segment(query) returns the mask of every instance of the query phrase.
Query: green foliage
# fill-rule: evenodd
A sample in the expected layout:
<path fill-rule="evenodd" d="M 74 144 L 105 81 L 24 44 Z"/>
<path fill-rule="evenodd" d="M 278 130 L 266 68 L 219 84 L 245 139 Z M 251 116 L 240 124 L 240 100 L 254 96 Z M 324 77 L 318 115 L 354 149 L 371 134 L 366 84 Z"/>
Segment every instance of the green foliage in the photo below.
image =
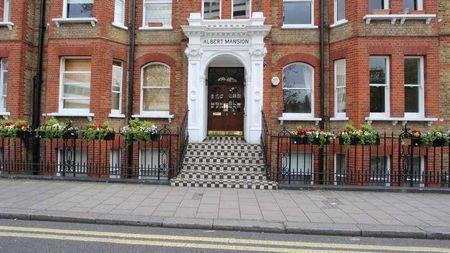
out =
<path fill-rule="evenodd" d="M 80 129 L 79 132 L 79 138 L 84 139 L 91 140 L 95 140 L 95 139 L 99 140 L 103 140 L 110 134 L 114 134 L 114 131 L 110 126 L 109 122 L 105 121 L 102 125 L 94 124 L 90 124 L 85 127 Z"/>
<path fill-rule="evenodd" d="M 142 140 L 146 141 L 150 141 L 157 136 L 158 132 L 158 130 L 157 126 L 150 121 L 142 121 L 138 119 L 133 119 L 129 121 L 129 125 L 124 127 L 123 127 L 121 132 L 124 137 L 126 142 L 130 144 L 131 143 L 135 141 L 138 141 Z"/>

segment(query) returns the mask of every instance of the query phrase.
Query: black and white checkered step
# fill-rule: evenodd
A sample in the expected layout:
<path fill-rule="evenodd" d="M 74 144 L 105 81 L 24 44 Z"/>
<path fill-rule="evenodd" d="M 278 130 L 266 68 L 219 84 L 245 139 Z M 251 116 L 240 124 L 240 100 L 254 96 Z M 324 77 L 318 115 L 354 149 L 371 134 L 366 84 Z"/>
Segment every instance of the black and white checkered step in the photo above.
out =
<path fill-rule="evenodd" d="M 243 151 L 228 150 L 224 151 L 204 150 L 188 149 L 187 152 L 186 156 L 190 156 L 189 157 L 193 156 L 200 157 L 200 156 L 205 157 L 227 157 L 229 158 L 234 157 L 238 158 L 243 157 L 258 159 L 262 159 L 262 155 L 261 152 L 257 151 L 247 151 L 243 152 Z"/>
<path fill-rule="evenodd" d="M 264 164 L 248 165 L 237 165 L 215 164 L 206 164 L 188 163 L 184 163 L 183 166 L 183 171 L 186 170 L 208 171 L 224 171 L 233 172 L 237 171 L 256 172 L 262 172 L 264 169 Z"/>
<path fill-rule="evenodd" d="M 278 184 L 274 182 L 270 181 L 262 180 L 219 180 L 197 179 L 191 179 L 181 180 L 177 178 L 170 181 L 172 186 L 191 187 L 215 188 L 227 188 L 250 189 L 265 189 L 270 190 L 278 188 Z"/>
<path fill-rule="evenodd" d="M 261 148 L 259 145 L 247 144 L 236 144 L 238 143 L 227 144 L 221 143 L 220 145 L 212 143 L 190 143 L 187 148 L 190 149 L 199 150 L 203 150 L 224 151 L 248 151 L 261 152 Z"/>
<path fill-rule="evenodd" d="M 191 163 L 210 164 L 227 164 L 244 165 L 263 164 L 262 156 L 261 158 L 245 157 L 238 157 L 216 156 L 186 156 L 183 163 L 187 164 Z"/>
<path fill-rule="evenodd" d="M 199 179 L 222 180 L 266 180 L 266 175 L 261 172 L 254 172 L 236 171 L 232 173 L 228 171 L 204 171 L 184 170 L 179 176 L 180 179 Z"/>

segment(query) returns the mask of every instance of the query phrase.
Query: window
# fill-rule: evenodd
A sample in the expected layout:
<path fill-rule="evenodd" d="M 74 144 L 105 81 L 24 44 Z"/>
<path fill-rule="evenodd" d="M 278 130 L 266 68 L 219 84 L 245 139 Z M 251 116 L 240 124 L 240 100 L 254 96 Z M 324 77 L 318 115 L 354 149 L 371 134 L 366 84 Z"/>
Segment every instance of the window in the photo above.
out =
<path fill-rule="evenodd" d="M 120 149 L 111 149 L 110 154 L 110 161 L 109 163 L 110 167 L 109 171 L 111 179 L 112 178 L 120 178 L 121 172 L 121 154 Z"/>
<path fill-rule="evenodd" d="M 284 0 L 283 5 L 284 5 L 283 14 L 284 12 L 283 21 L 283 25 L 288 25 L 313 26 L 314 24 L 313 20 L 314 20 L 314 0 Z"/>
<path fill-rule="evenodd" d="M 389 58 L 384 56 L 375 56 L 370 58 L 370 109 L 371 117 L 379 116 L 384 117 L 388 116 L 389 102 Z"/>
<path fill-rule="evenodd" d="M 114 15 L 114 24 L 122 26 L 124 26 L 125 22 L 125 0 L 115 0 Z"/>
<path fill-rule="evenodd" d="M 139 162 L 139 178 L 155 177 L 162 176 L 167 176 L 167 170 L 168 166 L 167 162 L 167 151 L 163 149 L 153 148 L 146 148 L 144 149 L 140 149 Z"/>
<path fill-rule="evenodd" d="M 345 14 L 346 12 L 345 7 L 346 9 L 346 3 L 345 5 L 346 0 L 334 0 L 334 22 L 337 23 L 342 22 L 346 20 Z"/>
<path fill-rule="evenodd" d="M 404 0 L 404 10 L 406 11 L 410 11 L 423 10 L 423 0 Z"/>
<path fill-rule="evenodd" d="M 405 174 L 407 175 L 402 175 L 405 180 L 411 185 L 409 186 L 415 186 L 424 187 L 425 171 L 425 157 L 423 156 L 414 156 L 408 155 L 405 162 Z"/>
<path fill-rule="evenodd" d="M 334 178 L 334 184 L 337 185 L 341 185 L 345 184 L 346 180 L 347 164 L 346 155 L 344 154 L 335 154 L 335 159 Z"/>
<path fill-rule="evenodd" d="M 3 11 L 3 21 L 1 22 L 9 22 L 10 20 L 10 14 L 11 6 L 10 8 L 11 2 L 10 0 L 4 0 Z"/>
<path fill-rule="evenodd" d="M 249 0 L 233 0 L 233 18 L 249 18 L 251 14 L 251 9 L 250 4 L 251 6 L 251 1 Z"/>
<path fill-rule="evenodd" d="M 221 1 L 219 0 L 203 0 L 203 7 L 202 5 L 203 11 L 203 18 L 206 19 L 220 19 L 221 17 Z"/>
<path fill-rule="evenodd" d="M 314 163 L 313 154 L 308 152 L 288 152 L 282 159 L 282 164 L 284 180 L 289 180 L 305 184 L 313 184 L 314 176 Z"/>
<path fill-rule="evenodd" d="M 122 94 L 123 72 L 123 63 L 120 61 L 114 61 L 113 63 L 112 78 L 112 85 L 111 114 L 121 114 L 122 102 Z"/>
<path fill-rule="evenodd" d="M 368 0 L 369 8 L 369 10 L 389 9 L 389 0 Z"/>
<path fill-rule="evenodd" d="M 61 61 L 61 97 L 60 110 L 67 110 L 83 112 L 89 112 L 90 102 L 91 74 L 91 60 L 87 59 L 63 58 Z"/>
<path fill-rule="evenodd" d="M 169 67 L 163 64 L 159 63 L 152 63 L 145 66 L 142 71 L 142 79 L 141 102 L 141 112 L 168 112 L 169 110 L 170 77 L 170 71 Z"/>
<path fill-rule="evenodd" d="M 74 176 L 80 174 L 87 174 L 87 153 L 88 153 L 86 149 L 75 149 L 70 147 L 63 149 L 59 149 L 58 156 L 58 171 L 57 176 L 68 176 L 72 175 Z"/>
<path fill-rule="evenodd" d="M 382 186 L 389 186 L 390 182 L 390 166 L 389 157 L 387 156 L 371 156 L 370 163 L 370 183 L 371 185 Z"/>
<path fill-rule="evenodd" d="M 405 94 L 405 117 L 409 116 L 412 117 L 424 117 L 424 74 L 423 57 L 405 57 L 404 62 L 404 66 Z"/>
<path fill-rule="evenodd" d="M 89 18 L 93 17 L 93 6 L 94 0 L 65 0 L 64 11 L 64 18 Z"/>
<path fill-rule="evenodd" d="M 335 61 L 335 113 L 335 117 L 337 118 L 342 117 L 340 118 L 346 117 L 346 59 L 341 59 L 343 60 L 339 60 Z"/>
<path fill-rule="evenodd" d="M 6 58 L 2 58 L 4 59 L 0 59 L 0 112 L 6 112 L 7 91 L 8 69 L 8 62 Z"/>
<path fill-rule="evenodd" d="M 295 63 L 289 65 L 284 68 L 283 73 L 283 87 L 284 109 L 284 114 L 303 114 L 309 117 L 313 117 L 313 93 L 314 75 L 314 71 L 312 67 L 306 64 L 300 63 Z"/>
<path fill-rule="evenodd" d="M 172 24 L 172 0 L 144 0 L 144 12 L 143 27 L 162 27 L 171 28 Z"/>

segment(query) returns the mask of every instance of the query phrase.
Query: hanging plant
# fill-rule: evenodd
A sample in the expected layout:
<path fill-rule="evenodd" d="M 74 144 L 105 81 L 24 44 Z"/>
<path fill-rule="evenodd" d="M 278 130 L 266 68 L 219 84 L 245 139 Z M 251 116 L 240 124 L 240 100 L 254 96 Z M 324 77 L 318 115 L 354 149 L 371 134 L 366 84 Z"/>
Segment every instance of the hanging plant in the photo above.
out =
<path fill-rule="evenodd" d="M 129 125 L 122 128 L 121 132 L 124 137 L 126 142 L 129 143 L 136 141 L 144 140 L 145 141 L 155 141 L 159 139 L 158 127 L 150 121 L 141 121 L 138 119 L 134 119 L 129 121 Z"/>
<path fill-rule="evenodd" d="M 114 131 L 110 126 L 109 122 L 105 121 L 102 125 L 96 124 L 90 124 L 85 127 L 80 129 L 79 132 L 79 138 L 81 139 L 94 140 L 114 140 L 115 136 L 115 132 Z"/>
<path fill-rule="evenodd" d="M 296 144 L 316 144 L 322 147 L 331 143 L 332 140 L 335 139 L 335 135 L 333 133 L 318 129 L 314 128 L 304 128 L 300 126 L 299 128 L 294 131 L 291 132 L 293 139 L 293 143 Z"/>
<path fill-rule="evenodd" d="M 66 123 L 61 122 L 54 118 L 51 118 L 42 126 L 37 129 L 37 136 L 40 138 L 50 139 L 54 138 L 73 139 L 77 138 L 78 137 L 78 133 L 77 128 L 73 127 L 70 121 Z"/>

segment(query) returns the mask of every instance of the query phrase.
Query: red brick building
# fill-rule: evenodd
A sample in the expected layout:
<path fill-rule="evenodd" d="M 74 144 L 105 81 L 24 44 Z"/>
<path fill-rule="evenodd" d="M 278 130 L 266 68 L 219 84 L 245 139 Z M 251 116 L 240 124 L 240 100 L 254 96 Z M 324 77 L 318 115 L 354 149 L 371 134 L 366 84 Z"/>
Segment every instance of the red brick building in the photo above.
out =
<path fill-rule="evenodd" d="M 0 115 L 17 119 L 31 119 L 33 110 L 38 103 L 32 98 L 38 83 L 32 80 L 38 69 L 40 15 L 44 13 L 44 34 L 39 116 L 42 123 L 49 117 L 74 120 L 80 126 L 90 121 L 99 122 L 110 121 L 117 130 L 131 118 L 148 119 L 176 130 L 180 125 L 185 111 L 189 108 L 188 128 L 191 142 L 201 142 L 208 134 L 240 134 L 250 143 L 259 143 L 262 126 L 260 113 L 263 109 L 272 133 L 276 133 L 284 127 L 318 125 L 337 131 L 349 122 L 358 125 L 364 123 L 372 124 L 380 131 L 400 131 L 405 124 L 421 129 L 428 129 L 433 125 L 448 125 L 450 118 L 448 110 L 450 95 L 447 88 L 450 84 L 450 5 L 446 0 L 276 0 L 269 1 L 247 0 L 195 0 L 191 1 L 149 0 L 59 0 L 40 5 L 40 1 L 20 0 L 0 0 L 0 54 L 2 74 L 0 79 L 2 87 Z"/>

